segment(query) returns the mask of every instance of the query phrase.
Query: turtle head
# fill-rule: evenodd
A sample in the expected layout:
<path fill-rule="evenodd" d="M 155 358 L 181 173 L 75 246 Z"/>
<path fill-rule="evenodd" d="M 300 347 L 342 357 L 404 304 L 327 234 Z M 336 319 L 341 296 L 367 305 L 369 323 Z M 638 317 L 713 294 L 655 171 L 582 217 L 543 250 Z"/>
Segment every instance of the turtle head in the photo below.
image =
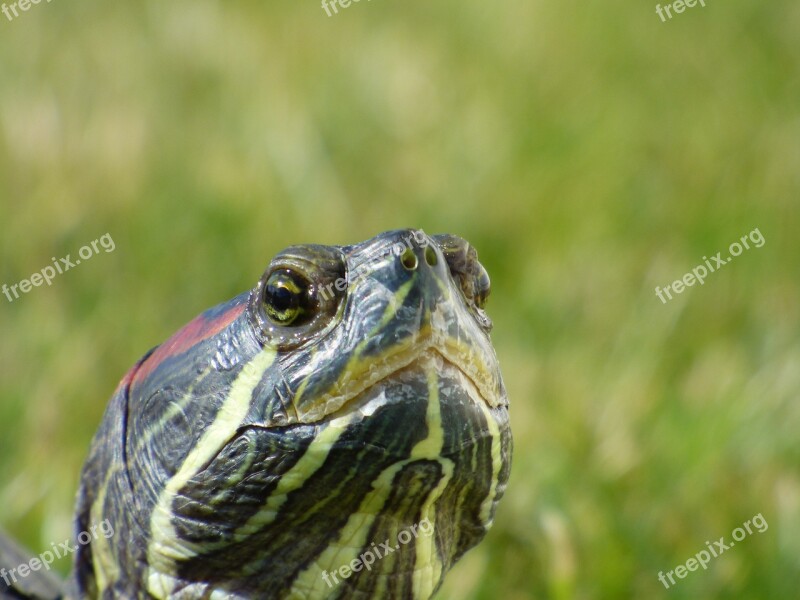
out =
<path fill-rule="evenodd" d="M 403 230 L 385 233 L 361 244 L 347 247 L 299 246 L 288 248 L 275 257 L 251 295 L 247 310 L 260 344 L 276 351 L 281 383 L 288 387 L 287 402 L 269 416 L 272 424 L 295 423 L 319 423 L 334 416 L 375 408 L 380 399 L 396 399 L 399 381 L 426 389 L 418 397 L 427 399 L 434 388 L 441 402 L 497 408 L 508 404 L 494 349 L 488 335 L 492 322 L 483 310 L 490 290 L 489 277 L 477 258 L 477 252 L 465 241 L 454 236 L 429 237 L 420 231 Z M 436 381 L 431 373 L 444 375 L 448 385 Z"/>
<path fill-rule="evenodd" d="M 276 255 L 253 290 L 201 315 L 142 361 L 128 375 L 113 398 L 84 473 L 77 528 L 108 518 L 127 539 L 86 548 L 77 566 L 75 581 L 80 589 L 186 597 L 400 597 L 429 598 L 440 585 L 448 569 L 486 534 L 508 479 L 511 449 L 507 397 L 490 337 L 491 322 L 484 310 L 490 289 L 489 278 L 471 245 L 454 235 L 429 236 L 418 230 L 397 230 L 351 246 L 295 245 Z"/>

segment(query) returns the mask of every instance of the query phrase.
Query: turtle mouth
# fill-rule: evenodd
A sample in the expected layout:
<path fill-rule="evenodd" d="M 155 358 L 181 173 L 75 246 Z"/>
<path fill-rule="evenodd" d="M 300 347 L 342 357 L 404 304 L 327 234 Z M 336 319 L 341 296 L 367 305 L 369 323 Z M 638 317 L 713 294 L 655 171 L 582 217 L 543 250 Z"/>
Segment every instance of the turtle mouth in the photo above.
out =
<path fill-rule="evenodd" d="M 507 404 L 505 390 L 500 379 L 495 356 L 483 357 L 479 348 L 472 347 L 463 341 L 448 337 L 426 336 L 422 342 L 415 343 L 390 355 L 384 356 L 382 360 L 373 357 L 370 366 L 366 367 L 361 363 L 346 371 L 327 392 L 322 395 L 302 414 L 298 414 L 299 421 L 307 423 L 342 415 L 361 408 L 370 390 L 396 378 L 404 371 L 429 364 L 448 366 L 463 376 L 469 394 L 478 402 L 482 402 L 491 410 Z"/>

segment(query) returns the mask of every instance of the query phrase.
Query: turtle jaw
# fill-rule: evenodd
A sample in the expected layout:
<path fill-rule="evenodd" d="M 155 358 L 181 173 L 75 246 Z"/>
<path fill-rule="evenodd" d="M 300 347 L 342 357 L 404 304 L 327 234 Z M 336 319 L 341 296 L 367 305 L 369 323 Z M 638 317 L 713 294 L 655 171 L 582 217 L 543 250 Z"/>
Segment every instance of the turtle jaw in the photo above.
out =
<path fill-rule="evenodd" d="M 496 357 L 490 345 L 482 348 L 476 348 L 454 337 L 447 336 L 429 327 L 416 338 L 404 344 L 393 353 L 387 355 L 379 364 L 376 360 L 367 368 L 359 361 L 353 361 L 348 370 L 323 394 L 313 402 L 297 409 L 297 420 L 301 423 L 309 423 L 345 414 L 364 405 L 364 399 L 371 389 L 393 379 L 401 372 L 416 366 L 424 367 L 429 364 L 449 365 L 463 376 L 464 380 L 473 391 L 472 395 L 475 401 L 491 409 L 508 406 L 508 401 L 504 384 L 500 375 Z"/>
<path fill-rule="evenodd" d="M 439 372 L 447 371 L 453 380 L 458 380 L 458 386 L 467 393 L 471 402 L 491 409 L 507 405 L 508 401 L 503 387 L 499 393 L 492 390 L 490 383 L 485 380 L 476 380 L 475 375 L 444 353 L 433 344 L 409 355 L 398 356 L 367 384 L 349 389 L 344 393 L 336 397 L 329 397 L 326 401 L 340 407 L 333 412 L 328 412 L 325 420 L 337 419 L 357 410 L 369 413 L 375 410 L 370 405 L 376 402 L 380 403 L 376 398 L 386 387 L 394 382 L 408 377 L 408 373 L 414 373 L 416 378 L 421 381 L 426 373 L 432 368 Z"/>

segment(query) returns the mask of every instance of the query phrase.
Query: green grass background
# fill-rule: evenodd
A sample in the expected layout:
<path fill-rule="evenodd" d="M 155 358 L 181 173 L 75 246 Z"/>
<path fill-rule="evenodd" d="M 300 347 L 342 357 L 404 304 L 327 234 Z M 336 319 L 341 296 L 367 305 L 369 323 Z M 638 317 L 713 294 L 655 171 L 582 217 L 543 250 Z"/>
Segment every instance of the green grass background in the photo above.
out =
<path fill-rule="evenodd" d="M 0 295 L 0 525 L 37 552 L 68 537 L 77 474 L 108 397 L 133 361 L 199 312 L 252 286 L 273 254 L 293 242 L 352 243 L 404 225 L 460 234 L 474 243 L 493 279 L 493 334 L 511 399 L 516 451 L 509 489 L 486 541 L 454 568 L 439 599 L 792 598 L 800 594 L 800 251 L 800 4 L 791 0 L 711 0 L 662 24 L 652 2 L 529 2 L 364 0 L 329 18 L 317 2 L 54 2 L 36 5 L 12 22 L 0 17 L 0 283 L 12 284 L 108 232 L 117 246 L 10 304 Z M 767 240 L 664 306 L 653 292 L 664 286 L 757 227 Z M 770 525 L 667 591 L 656 579 L 760 512 Z"/>

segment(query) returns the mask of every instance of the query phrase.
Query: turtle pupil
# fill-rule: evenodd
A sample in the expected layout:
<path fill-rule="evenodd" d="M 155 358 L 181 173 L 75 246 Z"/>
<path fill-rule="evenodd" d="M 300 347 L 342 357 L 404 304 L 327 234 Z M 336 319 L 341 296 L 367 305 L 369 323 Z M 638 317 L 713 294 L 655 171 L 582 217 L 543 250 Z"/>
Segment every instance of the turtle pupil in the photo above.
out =
<path fill-rule="evenodd" d="M 264 303 L 267 314 L 272 321 L 283 326 L 292 324 L 306 309 L 304 300 L 308 290 L 308 285 L 306 281 L 289 271 L 280 270 L 272 274 L 267 282 L 264 293 Z"/>
<path fill-rule="evenodd" d="M 292 308 L 296 308 L 299 299 L 289 290 L 285 287 L 280 287 L 270 286 L 268 292 L 270 304 L 279 312 L 283 312 Z"/>

